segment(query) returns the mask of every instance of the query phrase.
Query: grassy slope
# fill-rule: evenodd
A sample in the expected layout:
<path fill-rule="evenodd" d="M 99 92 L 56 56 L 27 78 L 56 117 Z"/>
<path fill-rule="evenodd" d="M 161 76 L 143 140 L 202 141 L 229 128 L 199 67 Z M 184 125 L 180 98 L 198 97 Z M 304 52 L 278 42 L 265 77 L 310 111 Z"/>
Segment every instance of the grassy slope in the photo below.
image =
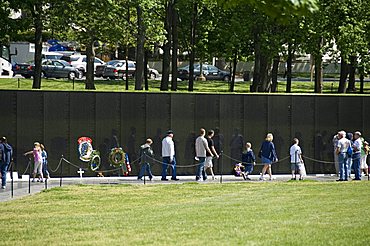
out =
<path fill-rule="evenodd" d="M 195 82 L 194 88 L 194 92 L 204 92 L 221 93 L 228 92 L 228 83 L 221 81 L 207 81 L 205 82 Z M 59 90 L 68 91 L 73 89 L 73 85 L 72 81 L 60 79 L 44 79 L 42 82 L 42 90 Z M 98 91 L 124 91 L 125 85 L 125 81 L 121 80 L 96 80 L 95 84 Z M 292 82 L 292 92 L 297 93 L 312 93 L 314 90 L 314 84 L 310 82 Z M 18 89 L 18 79 L 0 79 L 0 89 Z M 235 92 L 240 93 L 245 93 L 249 92 L 250 82 L 236 82 L 235 87 Z M 335 93 L 338 87 L 338 82 L 325 82 L 323 89 L 324 93 Z M 21 78 L 19 81 L 19 88 L 23 90 L 28 90 L 32 88 L 32 79 L 25 79 Z M 159 92 L 160 85 L 160 81 L 151 80 L 149 84 L 150 91 L 155 92 Z M 187 92 L 188 81 L 184 81 L 182 82 L 178 82 L 178 92 Z M 84 81 L 76 81 L 75 84 L 74 90 L 79 91 L 84 91 Z M 278 86 L 278 92 L 284 92 L 286 84 L 285 82 L 280 82 Z M 365 93 L 370 93 L 370 83 L 365 83 Z M 130 91 L 133 91 L 134 83 L 131 79 L 130 82 Z"/>
<path fill-rule="evenodd" d="M 274 182 L 266 183 L 198 184 L 130 186 L 126 185 L 112 186 L 72 186 L 52 189 L 37 195 L 1 204 L 0 218 L 2 238 L 1 244 L 26 245 L 74 244 L 79 245 L 240 245 L 367 245 L 370 234 L 368 182 L 331 183 L 307 182 Z"/>

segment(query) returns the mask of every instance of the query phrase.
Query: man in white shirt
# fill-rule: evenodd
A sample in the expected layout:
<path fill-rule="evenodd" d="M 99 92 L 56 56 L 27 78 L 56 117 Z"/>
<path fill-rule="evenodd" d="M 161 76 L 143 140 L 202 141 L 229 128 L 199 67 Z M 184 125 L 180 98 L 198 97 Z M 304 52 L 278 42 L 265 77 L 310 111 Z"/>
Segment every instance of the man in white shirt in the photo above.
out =
<path fill-rule="evenodd" d="M 162 156 L 163 160 L 162 167 L 162 176 L 161 180 L 164 181 L 168 181 L 167 177 L 167 170 L 168 166 L 170 166 L 172 175 L 171 180 L 177 181 L 179 180 L 176 176 L 176 165 L 175 152 L 175 148 L 173 138 L 173 133 L 172 129 L 167 131 L 167 135 L 162 141 Z"/>
<path fill-rule="evenodd" d="M 303 179 L 302 174 L 302 167 L 303 163 L 302 156 L 302 152 L 300 146 L 297 144 L 299 144 L 299 140 L 296 138 L 293 139 L 293 144 L 290 149 L 291 168 L 292 176 L 291 180 L 296 180 L 296 172 L 298 171 L 300 175 L 299 181 Z"/>
<path fill-rule="evenodd" d="M 351 144 L 349 140 L 345 137 L 346 135 L 345 131 L 342 131 L 338 132 L 338 140 L 339 138 L 337 145 L 336 152 L 338 156 L 339 166 L 340 173 L 339 178 L 337 181 L 348 181 L 348 156 L 347 152 L 349 147 Z"/>
<path fill-rule="evenodd" d="M 206 158 L 207 152 L 209 153 L 211 157 L 213 157 L 213 153 L 211 151 L 208 146 L 208 143 L 205 137 L 204 137 L 206 132 L 205 129 L 201 128 L 200 131 L 200 136 L 196 139 L 195 143 L 196 155 L 197 159 L 199 159 L 199 163 L 197 167 L 196 177 L 196 181 L 199 181 L 202 174 L 204 182 L 207 178 L 207 175 L 204 169 L 204 166 Z"/>
<path fill-rule="evenodd" d="M 361 132 L 357 131 L 354 134 L 354 140 L 355 140 L 353 144 L 353 153 L 352 158 L 355 175 L 355 179 L 353 180 L 361 180 L 361 168 L 360 170 L 361 162 L 361 154 L 362 142 L 360 138 L 361 136 Z"/>

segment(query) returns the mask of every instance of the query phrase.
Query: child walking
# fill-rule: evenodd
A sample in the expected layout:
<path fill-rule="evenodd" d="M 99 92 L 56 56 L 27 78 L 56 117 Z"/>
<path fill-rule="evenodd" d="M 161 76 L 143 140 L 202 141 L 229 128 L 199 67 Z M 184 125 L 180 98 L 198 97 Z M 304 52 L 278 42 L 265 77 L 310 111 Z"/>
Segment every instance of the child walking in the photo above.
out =
<path fill-rule="evenodd" d="M 253 172 L 253 168 L 256 163 L 255 164 L 256 158 L 254 152 L 253 152 L 251 143 L 247 142 L 245 148 L 246 148 L 244 152 L 243 150 L 242 157 L 242 162 L 245 167 L 245 175 L 243 176 L 245 180 L 251 180 L 248 175 L 252 173 Z"/>

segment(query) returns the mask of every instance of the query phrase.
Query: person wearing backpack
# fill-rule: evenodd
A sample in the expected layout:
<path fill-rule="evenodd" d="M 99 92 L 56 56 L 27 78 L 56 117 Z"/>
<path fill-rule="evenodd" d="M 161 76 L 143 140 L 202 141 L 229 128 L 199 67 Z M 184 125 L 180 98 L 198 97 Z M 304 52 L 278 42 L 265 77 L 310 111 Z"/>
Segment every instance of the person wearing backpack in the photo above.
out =
<path fill-rule="evenodd" d="M 348 181 L 348 150 L 350 149 L 351 145 L 350 141 L 346 138 L 346 134 L 345 131 L 341 131 L 339 132 L 338 133 L 338 140 L 339 138 L 337 145 L 336 152 L 338 156 L 339 168 L 340 172 L 339 179 L 336 181 Z"/>

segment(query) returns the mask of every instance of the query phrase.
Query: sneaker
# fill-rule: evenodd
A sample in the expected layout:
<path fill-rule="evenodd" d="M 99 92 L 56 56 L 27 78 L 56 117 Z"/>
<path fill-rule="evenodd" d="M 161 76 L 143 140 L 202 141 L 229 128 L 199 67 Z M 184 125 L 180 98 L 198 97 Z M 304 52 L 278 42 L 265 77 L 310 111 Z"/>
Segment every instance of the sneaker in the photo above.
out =
<path fill-rule="evenodd" d="M 296 180 L 296 178 L 291 178 L 291 180 Z"/>
<path fill-rule="evenodd" d="M 40 182 L 40 180 L 37 180 L 37 182 Z"/>
<path fill-rule="evenodd" d="M 168 181 L 168 179 L 166 178 L 161 178 L 162 181 Z"/>
<path fill-rule="evenodd" d="M 2 186 L 2 189 L 6 189 L 6 186 Z"/>
<path fill-rule="evenodd" d="M 345 181 L 342 179 L 337 179 L 339 180 L 335 180 L 338 182 Z"/>
<path fill-rule="evenodd" d="M 35 178 L 34 180 L 33 178 L 31 182 L 35 182 Z"/>
<path fill-rule="evenodd" d="M 40 183 L 44 183 L 44 180 L 40 180 Z"/>
<path fill-rule="evenodd" d="M 171 178 L 171 180 L 175 181 L 179 181 L 179 179 L 177 178 Z"/>
<path fill-rule="evenodd" d="M 249 177 L 245 177 L 247 178 L 245 179 L 250 181 L 251 179 Z"/>
<path fill-rule="evenodd" d="M 259 180 L 261 181 L 265 181 L 265 178 L 264 177 L 260 177 Z"/>
<path fill-rule="evenodd" d="M 137 180 L 142 181 L 143 179 L 138 177 Z"/>

